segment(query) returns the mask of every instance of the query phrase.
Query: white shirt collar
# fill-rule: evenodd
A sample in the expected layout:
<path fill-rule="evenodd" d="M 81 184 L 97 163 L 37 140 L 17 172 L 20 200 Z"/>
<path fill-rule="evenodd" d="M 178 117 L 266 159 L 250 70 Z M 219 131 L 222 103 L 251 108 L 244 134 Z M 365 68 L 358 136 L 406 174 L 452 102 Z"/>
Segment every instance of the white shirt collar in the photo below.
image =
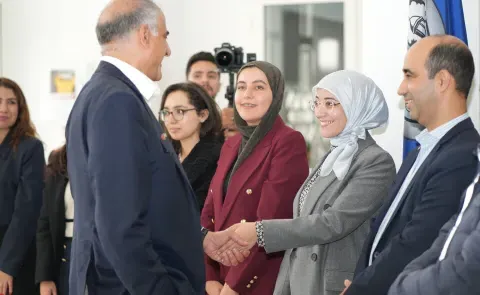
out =
<path fill-rule="evenodd" d="M 102 56 L 101 60 L 109 63 L 113 65 L 119 69 L 137 88 L 144 98 L 144 99 L 149 100 L 153 96 L 157 89 L 158 85 L 143 73 L 134 67 L 127 63 L 121 60 L 111 56 Z"/>
<path fill-rule="evenodd" d="M 420 134 L 416 136 L 416 140 L 420 143 L 421 146 L 424 146 L 437 143 L 452 129 L 458 124 L 463 121 L 469 118 L 468 113 L 465 113 L 438 127 L 431 131 L 429 131 L 425 128 Z"/>
<path fill-rule="evenodd" d="M 456 126 L 456 125 L 465 120 L 469 118 L 468 112 L 463 114 L 442 125 L 435 129 L 430 132 L 431 134 L 439 139 L 443 138 L 443 136 Z"/>

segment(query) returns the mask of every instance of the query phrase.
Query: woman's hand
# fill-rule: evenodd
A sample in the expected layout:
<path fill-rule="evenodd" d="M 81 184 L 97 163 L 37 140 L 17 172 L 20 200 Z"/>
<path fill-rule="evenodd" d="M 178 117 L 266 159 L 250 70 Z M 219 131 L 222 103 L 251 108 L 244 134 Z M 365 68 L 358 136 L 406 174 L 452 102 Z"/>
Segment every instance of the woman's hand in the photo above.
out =
<path fill-rule="evenodd" d="M 233 239 L 234 239 L 239 236 L 241 242 L 242 241 L 246 242 L 247 246 L 246 247 L 247 249 L 251 249 L 257 242 L 257 234 L 256 229 L 255 222 L 248 222 L 244 223 L 240 223 L 236 229 L 235 230 L 236 237 L 234 234 Z"/>
<path fill-rule="evenodd" d="M 40 295 L 57 295 L 57 291 L 55 283 L 52 281 L 42 281 L 40 284 Z"/>
<path fill-rule="evenodd" d="M 216 281 L 207 281 L 206 284 L 206 291 L 208 295 L 220 295 L 222 290 L 223 286 L 220 282 Z M 41 295 L 43 295 L 42 293 Z"/>
<path fill-rule="evenodd" d="M 8 293 L 8 295 L 13 293 L 13 277 L 2 271 L 0 271 L 0 294 L 7 295 Z"/>
<path fill-rule="evenodd" d="M 227 231 L 233 231 L 233 234 L 230 235 L 230 240 L 222 245 L 219 249 L 217 253 L 221 257 L 221 261 L 228 261 L 237 256 L 243 255 L 246 259 L 250 252 L 249 250 L 257 243 L 257 235 L 256 231 L 255 222 L 248 222 L 246 223 L 242 223 L 236 224 L 230 227 Z"/>
<path fill-rule="evenodd" d="M 239 294 L 229 287 L 228 284 L 225 284 L 222 289 L 220 295 L 239 295 Z"/>

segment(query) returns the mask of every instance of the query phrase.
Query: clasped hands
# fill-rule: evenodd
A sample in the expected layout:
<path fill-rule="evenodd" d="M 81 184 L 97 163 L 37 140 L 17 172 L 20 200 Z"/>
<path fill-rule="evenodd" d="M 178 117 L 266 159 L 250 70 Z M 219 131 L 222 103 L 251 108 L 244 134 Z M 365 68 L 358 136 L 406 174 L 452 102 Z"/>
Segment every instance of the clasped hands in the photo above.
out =
<path fill-rule="evenodd" d="M 254 222 L 248 222 L 246 223 L 239 223 L 234 225 L 223 231 L 215 232 L 208 232 L 204 240 L 203 245 L 205 253 L 212 259 L 226 266 L 235 266 L 243 262 L 250 254 L 250 249 L 254 246 L 257 241 L 256 231 Z"/>

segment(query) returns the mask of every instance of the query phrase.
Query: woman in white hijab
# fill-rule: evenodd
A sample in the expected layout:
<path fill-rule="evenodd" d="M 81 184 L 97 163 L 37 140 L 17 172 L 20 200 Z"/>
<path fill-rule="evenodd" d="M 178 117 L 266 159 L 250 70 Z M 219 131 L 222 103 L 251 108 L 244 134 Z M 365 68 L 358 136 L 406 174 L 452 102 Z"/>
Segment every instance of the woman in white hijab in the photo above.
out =
<path fill-rule="evenodd" d="M 369 231 L 370 219 L 380 207 L 395 176 L 395 165 L 390 155 L 376 144 L 368 131 L 386 123 L 388 119 L 388 109 L 382 91 L 371 79 L 357 72 L 344 70 L 332 73 L 321 80 L 313 89 L 313 99 L 310 105 L 321 127 L 321 136 L 330 139 L 332 145 L 330 151 L 315 168 L 297 193 L 294 203 L 294 219 L 265 220 L 237 225 L 235 237 L 221 249 L 224 255 L 231 255 L 240 248 L 234 241 L 241 243 L 249 242 L 249 247 L 263 247 L 268 254 L 286 250 L 276 284 L 274 294 L 284 295 L 291 294 L 297 295 L 310 294 L 325 295 L 338 294 L 344 290 L 344 279 L 352 279 L 355 266 L 365 239 Z"/>

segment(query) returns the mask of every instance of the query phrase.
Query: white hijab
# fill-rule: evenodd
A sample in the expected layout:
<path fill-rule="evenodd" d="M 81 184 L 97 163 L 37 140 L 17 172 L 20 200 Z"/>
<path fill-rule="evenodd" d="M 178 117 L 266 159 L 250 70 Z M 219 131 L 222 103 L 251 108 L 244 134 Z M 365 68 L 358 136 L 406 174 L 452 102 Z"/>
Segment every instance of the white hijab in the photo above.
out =
<path fill-rule="evenodd" d="M 366 140 L 367 130 L 377 128 L 387 122 L 389 114 L 387 105 L 383 94 L 380 88 L 371 79 L 360 73 L 354 71 L 342 70 L 330 74 L 326 76 L 312 89 L 313 93 L 313 98 L 315 99 L 317 89 L 321 88 L 331 92 L 340 103 L 345 113 L 347 120 L 344 130 L 338 135 L 330 139 L 331 145 L 335 147 L 326 158 L 322 165 L 321 169 L 320 176 L 327 176 L 333 171 L 338 179 L 341 180 L 345 177 L 351 165 L 353 158 L 358 150 L 358 139 Z"/>

